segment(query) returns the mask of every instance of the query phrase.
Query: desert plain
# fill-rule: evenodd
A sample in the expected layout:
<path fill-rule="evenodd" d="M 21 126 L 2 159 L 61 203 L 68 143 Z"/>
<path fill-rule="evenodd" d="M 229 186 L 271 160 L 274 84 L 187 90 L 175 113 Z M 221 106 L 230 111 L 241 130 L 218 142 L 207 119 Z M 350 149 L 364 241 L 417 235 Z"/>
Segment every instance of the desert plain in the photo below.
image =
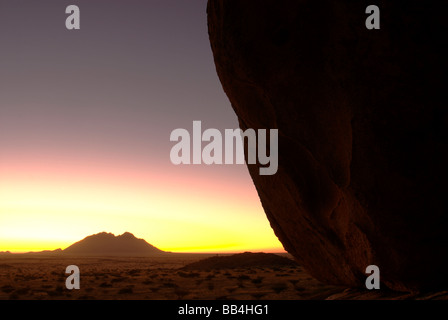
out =
<path fill-rule="evenodd" d="M 364 300 L 379 299 L 448 299 L 448 292 L 406 293 L 392 292 L 385 289 L 370 291 L 361 289 L 351 289 L 323 284 L 312 277 L 298 264 L 283 265 L 278 263 L 270 265 L 241 267 L 215 264 L 211 268 L 206 259 L 216 256 L 211 254 L 183 254 L 173 253 L 156 257 L 83 257 L 10 255 L 0 258 L 0 300 L 175 300 L 181 299 L 190 300 L 315 300 L 360 299 Z M 66 280 L 69 275 L 64 272 L 68 265 L 77 265 L 80 270 L 80 289 L 68 290 L 65 285 Z M 288 254 L 279 254 L 288 258 Z"/>

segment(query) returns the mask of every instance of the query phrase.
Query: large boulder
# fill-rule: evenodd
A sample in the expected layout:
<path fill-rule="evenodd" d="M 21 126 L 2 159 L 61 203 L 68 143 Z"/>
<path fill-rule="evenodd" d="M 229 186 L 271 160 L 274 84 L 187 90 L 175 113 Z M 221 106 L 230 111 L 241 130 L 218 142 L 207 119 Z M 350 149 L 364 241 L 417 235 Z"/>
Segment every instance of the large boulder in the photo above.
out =
<path fill-rule="evenodd" d="M 365 25 L 367 1 L 263 0 L 208 0 L 208 22 L 210 39 L 218 75 L 237 115 L 241 129 L 279 129 L 279 170 L 274 176 L 260 176 L 258 165 L 249 165 L 249 170 L 272 228 L 286 249 L 315 277 L 328 283 L 352 286 L 365 286 L 366 266 L 374 264 L 380 267 L 382 283 L 392 289 L 401 291 L 429 289 L 447 285 L 448 239 L 447 188 L 448 140 L 447 65 L 447 26 L 441 2 L 408 1 L 404 2 L 376 1 L 381 11 L 381 30 L 368 30 Z"/>

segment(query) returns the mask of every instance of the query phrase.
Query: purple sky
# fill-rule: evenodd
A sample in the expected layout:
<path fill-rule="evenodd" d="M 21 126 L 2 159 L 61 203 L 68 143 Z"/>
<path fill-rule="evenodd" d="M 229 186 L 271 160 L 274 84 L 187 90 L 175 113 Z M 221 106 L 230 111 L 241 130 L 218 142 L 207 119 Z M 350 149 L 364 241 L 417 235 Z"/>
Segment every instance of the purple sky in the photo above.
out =
<path fill-rule="evenodd" d="M 137 157 L 142 161 L 165 161 L 172 145 L 169 141 L 169 132 L 178 127 L 191 128 L 192 120 L 203 120 L 204 127 L 237 128 L 236 118 L 218 80 L 208 39 L 206 19 L 206 0 L 114 1 L 15 1 L 1 1 L 0 8 L 1 72 L 0 147 L 12 150 L 39 148 L 41 153 L 57 149 L 60 153 L 101 153 L 114 157 Z M 70 4 L 78 5 L 81 12 L 81 30 L 70 31 L 65 28 L 65 7 Z"/>

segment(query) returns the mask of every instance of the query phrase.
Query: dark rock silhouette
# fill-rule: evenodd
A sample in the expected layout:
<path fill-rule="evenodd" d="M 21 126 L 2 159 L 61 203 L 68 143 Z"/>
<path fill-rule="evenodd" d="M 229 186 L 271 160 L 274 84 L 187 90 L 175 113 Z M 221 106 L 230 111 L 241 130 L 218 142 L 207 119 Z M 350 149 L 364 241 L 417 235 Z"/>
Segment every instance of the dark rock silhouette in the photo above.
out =
<path fill-rule="evenodd" d="M 185 265 L 182 269 L 191 270 L 203 270 L 226 269 L 242 268 L 265 267 L 283 267 L 298 266 L 296 262 L 291 259 L 276 254 L 268 253 L 256 253 L 246 252 L 227 256 L 217 256 L 211 257 Z"/>
<path fill-rule="evenodd" d="M 418 1 L 394 2 L 376 1 L 381 10 L 381 30 L 367 30 L 365 23 L 367 2 L 360 1 L 232 0 L 209 0 L 208 7 L 209 34 L 218 75 L 237 115 L 242 129 L 279 129 L 279 170 L 275 176 L 259 176 L 258 165 L 248 166 L 267 216 L 276 234 L 287 250 L 317 278 L 328 283 L 364 287 L 366 266 L 373 264 L 380 266 L 382 282 L 390 288 L 403 291 L 447 287 L 448 275 L 445 270 L 448 260 L 448 221 L 446 196 L 448 176 L 448 107 L 446 89 L 447 59 L 447 25 L 441 0 L 423 4 Z"/>
<path fill-rule="evenodd" d="M 145 256 L 164 253 L 164 252 L 148 243 L 145 240 L 136 238 L 133 234 L 127 232 L 117 236 L 111 233 L 102 232 L 94 235 L 89 236 L 75 243 L 63 250 L 63 254 L 66 254 L 82 256 Z"/>

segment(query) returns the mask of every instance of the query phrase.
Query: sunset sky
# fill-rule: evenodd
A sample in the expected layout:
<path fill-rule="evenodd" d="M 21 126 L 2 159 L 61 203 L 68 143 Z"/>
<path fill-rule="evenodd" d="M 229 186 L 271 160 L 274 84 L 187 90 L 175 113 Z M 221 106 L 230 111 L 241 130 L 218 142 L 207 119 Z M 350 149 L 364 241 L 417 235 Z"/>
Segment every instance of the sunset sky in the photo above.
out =
<path fill-rule="evenodd" d="M 193 120 L 201 120 L 203 128 L 238 128 L 237 119 L 217 77 L 208 38 L 206 16 L 206 0 L 122 0 L 30 1 L 0 1 L 0 251 L 24 252 L 64 248 L 86 236 L 104 231 L 119 234 L 128 231 L 163 250 L 183 252 L 283 251 L 282 246 L 270 227 L 247 169 L 244 165 L 207 165 L 174 166 L 170 160 L 170 150 L 175 143 L 170 141 L 170 132 L 178 127 L 191 131 Z M 81 9 L 81 30 L 68 31 L 65 27 L 65 8 L 73 3 Z"/>

